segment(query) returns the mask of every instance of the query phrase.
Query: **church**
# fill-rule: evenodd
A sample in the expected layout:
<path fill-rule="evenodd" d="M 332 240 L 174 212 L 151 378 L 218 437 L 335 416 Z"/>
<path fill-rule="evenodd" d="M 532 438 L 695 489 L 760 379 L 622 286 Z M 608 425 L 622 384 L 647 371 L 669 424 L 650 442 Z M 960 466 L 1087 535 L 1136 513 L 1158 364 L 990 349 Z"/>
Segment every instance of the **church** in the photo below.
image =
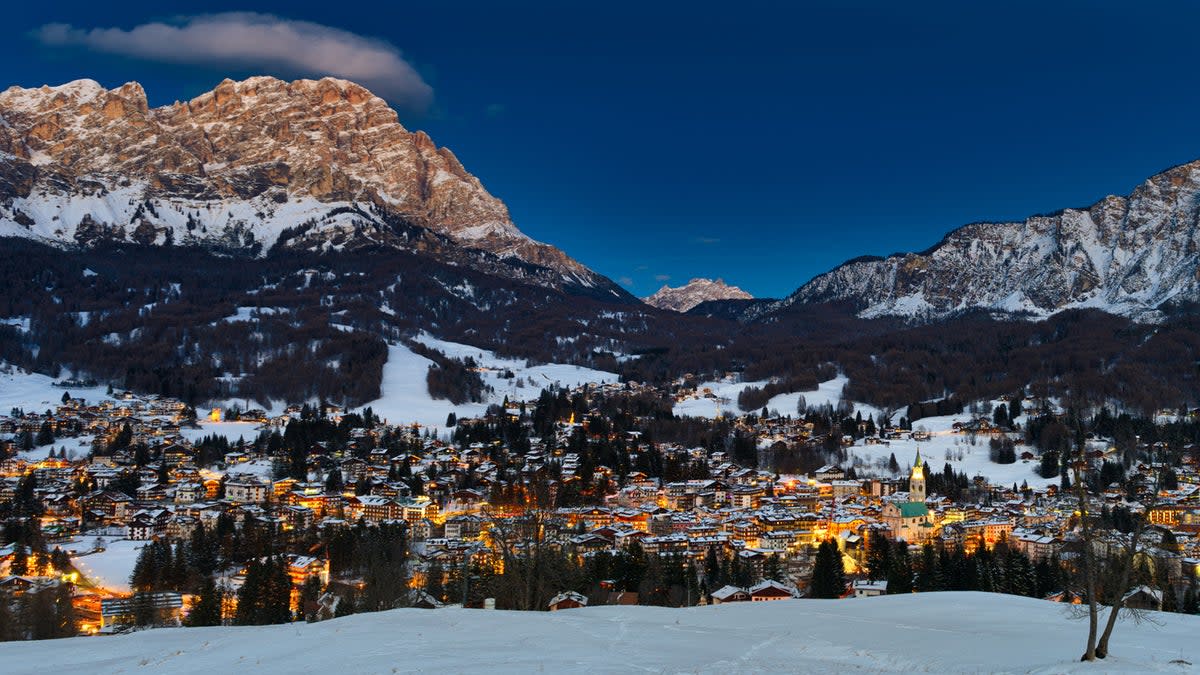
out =
<path fill-rule="evenodd" d="M 926 494 L 925 478 L 923 470 L 923 463 L 918 449 L 910 480 L 908 502 L 889 502 L 885 504 L 882 513 L 883 522 L 889 529 L 894 539 L 903 540 L 910 544 L 922 544 L 932 537 L 934 528 L 931 515 L 925 502 Z"/>

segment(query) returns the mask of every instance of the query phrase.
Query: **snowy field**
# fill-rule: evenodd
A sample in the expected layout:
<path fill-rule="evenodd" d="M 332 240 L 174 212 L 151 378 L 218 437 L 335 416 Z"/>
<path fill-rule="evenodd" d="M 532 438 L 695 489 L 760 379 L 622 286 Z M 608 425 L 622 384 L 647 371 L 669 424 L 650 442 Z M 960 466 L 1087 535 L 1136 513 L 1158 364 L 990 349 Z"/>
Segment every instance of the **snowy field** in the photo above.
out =
<path fill-rule="evenodd" d="M 956 415 L 922 418 L 913 424 L 914 430 L 926 430 L 930 435 L 929 440 L 917 441 L 907 438 L 888 441 L 887 445 L 867 445 L 861 440 L 847 449 L 850 456 L 847 466 L 855 466 L 858 475 L 890 475 L 885 466 L 893 452 L 903 475 L 907 475 L 918 450 L 934 471 L 940 472 L 948 461 L 955 471 L 964 472 L 970 477 L 981 474 L 993 483 L 1006 485 L 1028 483 L 1032 488 L 1057 483 L 1059 478 L 1044 479 L 1036 473 L 1040 463 L 1036 459 L 1005 465 L 993 463 L 990 458 L 989 436 L 978 435 L 973 446 L 968 435 L 953 432 L 953 423 L 972 421 L 970 412 Z M 697 394 L 708 387 L 716 398 L 693 398 L 677 403 L 672 410 L 676 416 L 692 416 L 712 419 L 721 414 L 743 414 L 757 411 L 743 411 L 737 404 L 737 396 L 746 387 L 764 385 L 763 381 L 750 382 L 714 381 L 697 386 Z M 799 398 L 803 396 L 807 407 L 838 405 L 848 378 L 840 375 L 834 379 L 821 383 L 816 390 L 783 394 L 771 398 L 766 407 L 783 415 L 796 416 Z M 855 412 L 860 412 L 865 417 L 877 418 L 881 411 L 877 407 L 852 401 Z M 893 414 L 892 421 L 896 423 L 905 412 L 902 408 Z M 1016 449 L 1017 456 L 1030 447 L 1018 445 Z"/>
<path fill-rule="evenodd" d="M 72 564 L 92 583 L 115 592 L 126 593 L 130 591 L 129 579 L 140 550 L 147 542 L 108 537 L 81 536 L 62 546 L 63 550 L 73 550 L 83 555 L 72 556 Z M 93 550 L 97 539 L 104 539 L 105 551 L 92 553 L 86 553 Z"/>
<path fill-rule="evenodd" d="M 738 395 L 745 389 L 752 386 L 763 387 L 767 381 L 740 382 L 729 380 L 704 382 L 697 386 L 697 397 L 678 402 L 673 409 L 675 416 L 686 416 L 712 419 L 720 415 L 756 413 L 761 409 L 743 410 L 737 404 Z M 807 407 L 819 407 L 827 404 L 836 407 L 842 399 L 842 392 L 849 379 L 842 374 L 833 379 L 820 383 L 816 390 L 776 395 L 769 400 L 766 406 L 769 411 L 777 411 L 780 415 L 796 417 L 799 399 L 804 396 Z M 864 416 L 879 414 L 878 409 L 862 403 L 854 403 L 855 409 L 861 411 Z M 708 388 L 716 398 L 707 398 L 700 393 Z"/>
<path fill-rule="evenodd" d="M 490 351 L 421 335 L 419 341 L 454 358 L 471 357 L 487 371 L 481 373 L 484 383 L 495 389 L 485 402 L 455 405 L 447 401 L 430 398 L 426 384 L 426 376 L 432 361 L 415 353 L 405 345 L 389 345 L 388 359 L 384 367 L 381 398 L 368 404 L 376 414 L 393 424 L 416 423 L 439 430 L 444 427 L 448 414 L 454 412 L 459 418 L 480 417 L 491 403 L 501 404 L 506 396 L 512 401 L 535 400 L 542 389 L 553 383 L 571 387 L 587 383 L 618 382 L 617 374 L 571 365 L 559 364 L 527 365 L 526 361 L 499 357 Z M 516 377 L 506 379 L 500 376 L 506 370 L 511 370 Z"/>
<path fill-rule="evenodd" d="M 941 472 L 947 462 L 957 471 L 965 473 L 970 477 L 981 474 L 994 484 L 1009 485 L 1027 482 L 1031 488 L 1059 483 L 1058 477 L 1044 479 L 1036 473 L 1040 462 L 1036 459 L 1025 461 L 1018 459 L 1014 464 L 996 464 L 990 460 L 989 435 L 978 435 L 973 446 L 968 434 L 954 433 L 951 426 L 956 422 L 969 422 L 973 417 L 968 413 L 920 419 L 913 423 L 913 429 L 929 431 L 929 440 L 918 441 L 907 438 L 888 441 L 888 445 L 865 445 L 861 440 L 847 450 L 853 459 L 847 464 L 856 466 L 856 472 L 863 474 L 889 475 L 884 466 L 893 452 L 905 476 L 914 461 L 917 449 L 933 471 Z M 1017 444 L 1015 451 L 1018 456 L 1030 447 Z"/>
<path fill-rule="evenodd" d="M 28 411 L 41 413 L 48 409 L 53 409 L 61 404 L 63 394 L 68 391 L 73 397 L 87 399 L 89 403 L 109 399 L 104 386 L 89 388 L 62 388 L 53 386 L 55 379 L 45 375 L 33 373 L 5 364 L 0 364 L 0 410 L 5 415 L 14 407 Z"/>
<path fill-rule="evenodd" d="M 766 381 L 741 382 L 729 380 L 711 381 L 699 384 L 696 389 L 697 397 L 678 402 L 673 408 L 673 414 L 678 417 L 692 417 L 713 419 L 719 416 L 745 414 L 737 404 L 738 395 L 747 387 L 765 385 Z M 704 397 L 704 389 L 709 389 L 715 398 Z"/>
<path fill-rule="evenodd" d="M 1121 623 L 1113 635 L 1112 656 L 1097 664 L 1079 664 L 1087 625 L 1067 618 L 1063 606 L 1032 599 L 984 593 L 932 593 L 851 600 L 796 600 L 681 609 L 615 606 L 527 613 L 456 609 L 395 611 L 379 614 L 363 614 L 321 623 L 239 628 L 160 629 L 113 637 L 0 643 L 0 661 L 9 675 L 44 673 L 89 674 L 144 672 L 176 674 L 238 672 L 281 673 L 718 673 L 971 672 L 1006 673 L 1195 672 L 1200 659 L 1200 617 L 1159 613 L 1156 623 Z"/>
<path fill-rule="evenodd" d="M 206 468 L 200 470 L 203 478 L 208 479 L 215 478 L 219 479 L 223 475 L 251 474 L 263 480 L 272 480 L 273 468 L 271 461 L 267 459 L 261 459 L 227 465 L 222 469 Z"/>
<path fill-rule="evenodd" d="M 214 435 L 225 438 L 232 442 L 242 438 L 247 441 L 253 441 L 261 432 L 257 423 L 249 422 L 213 422 L 200 419 L 198 423 L 199 428 L 183 427 L 180 432 L 183 437 L 193 442 L 198 441 L 205 437 Z"/>
<path fill-rule="evenodd" d="M 806 407 L 818 407 L 828 405 L 836 408 L 842 400 L 843 389 L 849 382 L 849 378 L 839 374 L 836 378 L 820 383 L 817 390 L 811 391 L 781 394 L 771 398 L 766 407 L 771 411 L 776 411 L 782 415 L 797 416 L 799 399 L 804 398 Z M 863 403 L 852 402 L 855 410 L 861 412 L 863 416 L 877 417 L 880 413 L 879 409 Z"/>

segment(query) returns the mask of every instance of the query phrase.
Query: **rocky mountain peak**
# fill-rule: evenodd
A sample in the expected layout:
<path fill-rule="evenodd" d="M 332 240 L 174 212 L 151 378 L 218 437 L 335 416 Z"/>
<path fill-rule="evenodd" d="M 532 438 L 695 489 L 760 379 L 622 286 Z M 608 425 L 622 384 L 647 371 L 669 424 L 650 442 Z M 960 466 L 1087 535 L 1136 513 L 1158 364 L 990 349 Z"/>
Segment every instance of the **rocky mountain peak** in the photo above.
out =
<path fill-rule="evenodd" d="M 266 252 L 285 231 L 304 230 L 308 235 L 291 239 L 305 246 L 327 245 L 328 237 L 313 235 L 333 229 L 341 239 L 388 240 L 385 223 L 399 220 L 446 237 L 460 245 L 555 270 L 565 283 L 616 288 L 555 248 L 529 239 L 515 227 L 504 204 L 481 185 L 448 149 L 438 147 L 426 133 L 405 130 L 391 106 L 358 84 L 334 78 L 286 81 L 271 77 L 252 77 L 242 81 L 224 80 L 212 90 L 187 101 L 150 109 L 144 89 L 135 81 L 109 91 L 91 79 L 27 89 L 13 86 L 0 95 L 0 233 L 70 244 L 88 244 L 103 240 L 166 244 L 214 242 Z"/>
<path fill-rule="evenodd" d="M 673 288 L 664 284 L 656 293 L 643 299 L 646 303 L 658 308 L 684 313 L 703 302 L 718 300 L 752 299 L 752 295 L 735 286 L 728 285 L 721 279 L 713 280 L 696 277 L 683 286 Z"/>
<path fill-rule="evenodd" d="M 797 303 L 847 301 L 857 306 L 862 317 L 898 316 L 930 321 L 973 309 L 1038 319 L 1070 308 L 1094 308 L 1144 321 L 1156 321 L 1176 306 L 1200 301 L 1200 164 L 1199 160 L 1171 168 L 1149 178 L 1126 196 L 1108 196 L 1085 208 L 1071 208 L 1014 222 L 987 222 L 970 224 L 951 232 L 929 251 L 850 261 L 826 274 L 819 275 L 772 308 L 755 308 L 756 313 L 769 312 Z"/>

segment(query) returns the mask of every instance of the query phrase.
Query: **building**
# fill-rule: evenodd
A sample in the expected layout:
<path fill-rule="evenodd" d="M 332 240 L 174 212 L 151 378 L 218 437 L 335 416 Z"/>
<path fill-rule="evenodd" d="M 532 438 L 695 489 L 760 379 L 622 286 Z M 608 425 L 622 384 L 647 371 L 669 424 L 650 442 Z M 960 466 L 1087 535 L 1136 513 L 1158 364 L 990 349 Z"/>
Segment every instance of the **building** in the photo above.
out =
<path fill-rule="evenodd" d="M 726 585 L 711 594 L 713 604 L 720 604 L 730 602 L 744 602 L 750 600 L 750 595 L 746 590 L 736 586 Z"/>
<path fill-rule="evenodd" d="M 881 514 L 884 522 L 895 539 L 903 540 L 911 544 L 921 544 L 930 539 L 933 532 L 933 524 L 931 515 L 925 502 L 926 492 L 923 464 L 918 450 L 910 479 L 909 502 L 890 502 L 885 505 Z"/>
<path fill-rule="evenodd" d="M 556 611 L 566 609 L 586 607 L 588 603 L 587 597 L 579 593 L 572 591 L 565 591 L 555 596 L 549 601 L 548 606 L 549 611 Z"/>
<path fill-rule="evenodd" d="M 748 593 L 752 602 L 756 602 L 773 601 L 791 599 L 796 597 L 796 592 L 791 588 L 779 582 L 770 579 L 766 579 L 753 586 L 748 589 Z"/>
<path fill-rule="evenodd" d="M 876 597 L 882 595 L 886 595 L 888 582 L 884 580 L 877 581 L 873 580 L 855 580 L 852 585 L 853 597 L 857 598 L 868 597 Z"/>

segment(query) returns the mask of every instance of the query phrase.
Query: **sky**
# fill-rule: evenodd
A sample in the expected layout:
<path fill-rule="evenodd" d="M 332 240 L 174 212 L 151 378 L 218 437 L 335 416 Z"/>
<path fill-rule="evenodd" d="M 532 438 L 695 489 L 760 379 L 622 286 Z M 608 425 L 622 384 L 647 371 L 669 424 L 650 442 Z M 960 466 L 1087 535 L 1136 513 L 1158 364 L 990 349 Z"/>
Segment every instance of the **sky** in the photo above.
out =
<path fill-rule="evenodd" d="M 517 227 L 536 239 L 549 242 L 640 296 L 697 277 L 721 278 L 760 297 L 780 297 L 851 257 L 926 249 L 962 223 L 1013 219 L 1093 202 L 1107 194 L 1124 194 L 1161 169 L 1200 157 L 1200 75 L 1193 48 L 1200 3 L 1155 1 L 955 2 L 908 3 L 831 0 L 824 2 L 507 2 L 281 3 L 171 2 L 86 3 L 63 1 L 9 6 L 0 33 L 0 85 L 40 86 L 87 77 L 111 87 L 132 80 L 142 82 L 153 106 L 191 98 L 229 77 L 269 74 L 287 78 L 335 75 L 363 83 L 394 104 L 406 128 L 426 130 L 508 205 Z"/>

